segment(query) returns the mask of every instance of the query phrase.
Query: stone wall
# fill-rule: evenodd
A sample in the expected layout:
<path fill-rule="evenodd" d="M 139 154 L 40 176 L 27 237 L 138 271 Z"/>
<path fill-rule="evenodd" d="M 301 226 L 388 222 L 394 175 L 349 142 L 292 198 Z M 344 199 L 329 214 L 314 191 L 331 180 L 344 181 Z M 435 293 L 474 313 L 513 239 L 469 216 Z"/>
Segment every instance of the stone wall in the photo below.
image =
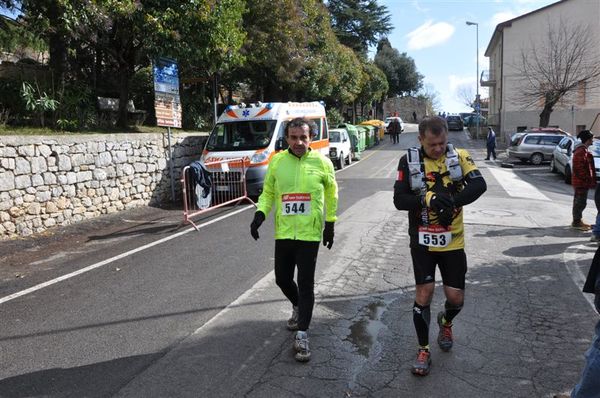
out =
<path fill-rule="evenodd" d="M 86 219 L 138 206 L 163 204 L 171 201 L 171 188 L 167 133 L 161 134 L 116 134 L 45 136 L 0 136 L 0 239 L 29 235 L 41 232 L 56 225 L 66 225 Z M 181 192 L 179 180 L 182 168 L 200 157 L 207 134 L 194 135 L 173 133 L 171 138 L 176 194 L 176 201 L 180 200 Z"/>

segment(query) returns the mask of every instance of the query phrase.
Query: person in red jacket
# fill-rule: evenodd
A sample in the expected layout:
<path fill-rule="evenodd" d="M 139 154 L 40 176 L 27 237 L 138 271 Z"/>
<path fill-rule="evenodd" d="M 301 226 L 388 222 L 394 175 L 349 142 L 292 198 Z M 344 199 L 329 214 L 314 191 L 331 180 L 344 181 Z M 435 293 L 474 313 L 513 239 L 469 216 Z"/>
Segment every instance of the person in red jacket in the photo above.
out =
<path fill-rule="evenodd" d="M 572 228 L 587 231 L 591 229 L 592 226 L 582 221 L 582 213 L 585 208 L 587 203 L 588 191 L 596 186 L 596 176 L 593 155 L 587 150 L 593 141 L 593 134 L 588 130 L 582 130 L 576 137 L 581 141 L 575 147 L 573 152 L 572 169 L 572 175 L 571 180 L 574 190 L 573 211 L 572 209 L 573 217 Z"/>

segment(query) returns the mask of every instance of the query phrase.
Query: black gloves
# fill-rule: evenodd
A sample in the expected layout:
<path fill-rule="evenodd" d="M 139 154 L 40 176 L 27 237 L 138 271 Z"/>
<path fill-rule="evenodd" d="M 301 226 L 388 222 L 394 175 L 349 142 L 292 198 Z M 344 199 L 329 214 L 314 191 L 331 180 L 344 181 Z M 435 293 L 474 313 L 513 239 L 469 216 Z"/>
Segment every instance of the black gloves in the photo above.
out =
<path fill-rule="evenodd" d="M 253 240 L 258 240 L 259 236 L 258 229 L 265 219 L 265 214 L 260 211 L 256 211 L 254 217 L 254 218 L 250 226 L 250 230 L 251 236 L 255 239 Z"/>
<path fill-rule="evenodd" d="M 325 222 L 325 227 L 323 233 L 323 245 L 326 246 L 330 250 L 334 242 L 334 222 Z"/>
<path fill-rule="evenodd" d="M 439 215 L 444 212 L 451 212 L 454 207 L 454 201 L 450 196 L 441 194 L 435 194 L 430 200 L 430 207 Z"/>
<path fill-rule="evenodd" d="M 447 195 L 441 194 L 434 194 L 429 201 L 430 208 L 435 211 L 438 217 L 439 226 L 440 225 L 446 228 L 452 224 L 454 209 L 455 204 L 453 198 Z"/>

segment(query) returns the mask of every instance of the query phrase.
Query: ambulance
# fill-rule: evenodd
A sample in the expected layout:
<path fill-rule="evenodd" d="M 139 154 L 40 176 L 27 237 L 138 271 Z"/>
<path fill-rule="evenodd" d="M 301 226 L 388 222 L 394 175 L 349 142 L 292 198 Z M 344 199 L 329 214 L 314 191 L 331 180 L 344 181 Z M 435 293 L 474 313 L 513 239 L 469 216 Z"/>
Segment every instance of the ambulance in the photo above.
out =
<path fill-rule="evenodd" d="M 244 165 L 246 169 L 246 185 L 248 196 L 257 197 L 261 192 L 268 164 L 275 153 L 287 149 L 287 143 L 284 136 L 284 130 L 287 123 L 294 118 L 303 117 L 310 119 L 317 125 L 316 134 L 310 146 L 314 150 L 318 150 L 325 156 L 329 156 L 329 140 L 325 108 L 323 104 L 315 101 L 311 102 L 264 103 L 244 104 L 227 107 L 217 121 L 207 140 L 201 159 L 205 164 L 212 162 L 238 158 L 244 159 Z"/>

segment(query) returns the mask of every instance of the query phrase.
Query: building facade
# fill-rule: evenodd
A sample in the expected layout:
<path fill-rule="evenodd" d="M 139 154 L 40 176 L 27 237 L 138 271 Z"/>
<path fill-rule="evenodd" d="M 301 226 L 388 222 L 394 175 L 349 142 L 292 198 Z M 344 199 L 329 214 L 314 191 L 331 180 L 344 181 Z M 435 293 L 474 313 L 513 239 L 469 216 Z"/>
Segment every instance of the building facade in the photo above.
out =
<path fill-rule="evenodd" d="M 563 0 L 499 24 L 498 24 L 484 54 L 489 58 L 490 69 L 481 73 L 481 85 L 489 88 L 489 106 L 488 123 L 500 132 L 505 142 L 512 133 L 539 126 L 543 103 L 542 97 L 537 103 L 527 105 L 523 104 L 522 88 L 525 84 L 522 63 L 522 56 L 532 58 L 533 50 L 543 57 L 548 51 L 550 31 L 557 32 L 562 25 L 568 31 L 574 27 L 582 27 L 589 33 L 592 45 L 584 51 L 589 59 L 600 59 L 598 54 L 600 47 L 600 1 L 580 0 Z M 558 102 L 550 116 L 549 126 L 558 127 L 574 134 L 583 129 L 596 129 L 596 133 L 600 133 L 600 88 L 590 84 L 581 84 Z"/>

